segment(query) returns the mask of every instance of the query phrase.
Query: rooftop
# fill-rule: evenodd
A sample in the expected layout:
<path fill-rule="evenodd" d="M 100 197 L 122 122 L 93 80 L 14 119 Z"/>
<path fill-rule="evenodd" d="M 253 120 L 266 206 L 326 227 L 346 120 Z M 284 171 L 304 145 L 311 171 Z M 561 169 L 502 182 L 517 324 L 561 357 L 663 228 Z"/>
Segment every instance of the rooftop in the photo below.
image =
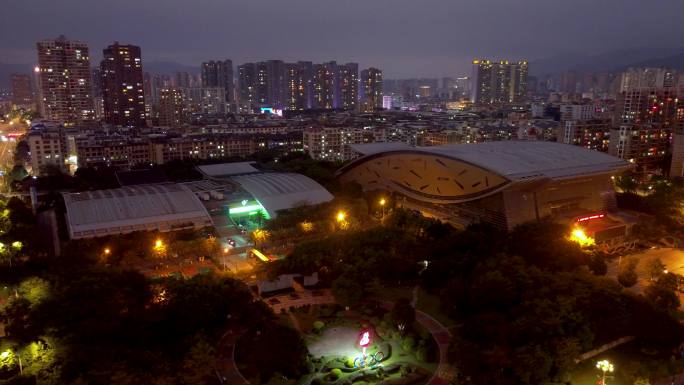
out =
<path fill-rule="evenodd" d="M 91 191 L 75 193 L 63 193 L 67 214 L 68 224 L 72 238 L 78 238 L 80 234 L 96 234 L 100 235 L 157 228 L 161 230 L 190 222 L 201 222 L 211 225 L 211 220 L 205 208 L 196 196 L 185 186 L 173 184 L 131 186 L 115 189 Z"/>
<path fill-rule="evenodd" d="M 389 152 L 407 152 L 432 153 L 459 160 L 484 168 L 512 180 L 518 180 L 539 177 L 558 179 L 576 176 L 612 172 L 631 167 L 630 163 L 598 151 L 590 150 L 578 146 L 542 141 L 495 141 L 475 144 L 457 144 L 427 147 L 413 147 L 406 144 L 396 143 L 377 143 L 352 145 L 353 150 L 366 156 Z"/>
<path fill-rule="evenodd" d="M 224 163 L 218 164 L 197 166 L 197 169 L 203 174 L 209 177 L 226 177 L 234 175 L 253 173 L 260 172 L 260 171 L 252 165 L 256 162 L 235 162 L 231 163 Z"/>
<path fill-rule="evenodd" d="M 304 175 L 292 173 L 258 173 L 234 176 L 230 178 L 233 182 L 237 183 L 245 190 L 253 196 L 267 210 L 269 217 L 275 217 L 279 210 L 287 209 L 303 205 L 313 205 L 318 204 L 332 200 L 333 196 L 322 186 L 318 183 Z"/>

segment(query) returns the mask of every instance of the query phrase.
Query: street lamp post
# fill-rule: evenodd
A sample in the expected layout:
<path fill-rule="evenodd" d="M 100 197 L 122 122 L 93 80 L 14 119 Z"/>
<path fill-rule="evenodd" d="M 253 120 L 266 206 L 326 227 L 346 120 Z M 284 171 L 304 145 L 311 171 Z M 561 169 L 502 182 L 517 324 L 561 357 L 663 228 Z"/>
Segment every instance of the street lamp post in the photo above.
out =
<path fill-rule="evenodd" d="M 381 207 L 381 223 L 384 219 L 384 209 L 386 202 L 387 201 L 383 198 L 381 198 L 379 202 L 379 203 Z"/>
<path fill-rule="evenodd" d="M 336 219 L 338 223 L 341 223 L 345 221 L 346 217 L 346 213 L 342 211 L 339 211 L 336 216 Z"/>
<path fill-rule="evenodd" d="M 338 211 L 335 217 L 335 219 L 340 229 L 345 230 L 349 227 L 349 223 L 347 220 L 347 215 L 344 211 L 340 210 L 341 211 Z"/>
<path fill-rule="evenodd" d="M 602 376 L 601 385 L 606 385 L 606 378 L 607 378 L 606 374 L 608 373 L 612 373 L 614 370 L 614 365 L 607 360 L 601 360 L 596 363 L 596 368 L 602 371 Z"/>

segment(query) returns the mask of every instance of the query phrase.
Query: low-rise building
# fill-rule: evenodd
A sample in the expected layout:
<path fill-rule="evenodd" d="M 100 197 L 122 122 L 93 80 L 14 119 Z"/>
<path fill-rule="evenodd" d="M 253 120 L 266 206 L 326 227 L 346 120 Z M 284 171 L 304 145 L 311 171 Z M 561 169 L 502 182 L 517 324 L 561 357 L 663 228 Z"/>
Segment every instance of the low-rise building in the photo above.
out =
<path fill-rule="evenodd" d="M 610 120 L 600 120 L 597 119 L 585 121 L 573 120 L 564 121 L 561 127 L 562 131 L 558 137 L 559 141 L 566 144 L 570 144 L 580 146 L 585 148 L 604 152 L 608 152 L 611 124 Z"/>
<path fill-rule="evenodd" d="M 659 170 L 670 146 L 670 131 L 656 124 L 624 124 L 610 130 L 609 154 L 632 163 L 636 165 L 637 170 L 646 172 Z"/>

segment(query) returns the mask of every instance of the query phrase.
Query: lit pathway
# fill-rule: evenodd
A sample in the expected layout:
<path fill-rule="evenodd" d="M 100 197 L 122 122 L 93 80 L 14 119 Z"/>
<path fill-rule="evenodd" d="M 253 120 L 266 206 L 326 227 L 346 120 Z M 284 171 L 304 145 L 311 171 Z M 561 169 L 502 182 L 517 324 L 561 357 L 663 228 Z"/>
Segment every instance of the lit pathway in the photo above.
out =
<path fill-rule="evenodd" d="M 230 330 L 221 337 L 217 348 L 216 369 L 217 376 L 222 384 L 237 385 L 249 385 L 249 383 L 242 375 L 237 368 L 234 357 L 235 349 L 235 343 L 238 338 L 244 331 L 236 331 Z"/>
<path fill-rule="evenodd" d="M 431 333 L 437 343 L 439 351 L 439 360 L 438 367 L 427 385 L 435 385 L 450 384 L 449 380 L 453 378 L 455 372 L 452 367 L 448 364 L 448 350 L 451 338 L 449 331 L 440 323 L 428 314 L 416 309 L 416 320 Z"/>
<path fill-rule="evenodd" d="M 447 328 L 431 316 L 422 311 L 415 309 L 416 321 L 429 331 L 438 345 L 439 355 L 439 361 L 437 369 L 426 385 L 445 385 L 450 384 L 455 372 L 452 367 L 448 363 L 448 350 L 450 343 L 451 335 Z M 387 309 L 391 309 L 393 303 L 389 302 L 385 302 L 381 305 Z"/>

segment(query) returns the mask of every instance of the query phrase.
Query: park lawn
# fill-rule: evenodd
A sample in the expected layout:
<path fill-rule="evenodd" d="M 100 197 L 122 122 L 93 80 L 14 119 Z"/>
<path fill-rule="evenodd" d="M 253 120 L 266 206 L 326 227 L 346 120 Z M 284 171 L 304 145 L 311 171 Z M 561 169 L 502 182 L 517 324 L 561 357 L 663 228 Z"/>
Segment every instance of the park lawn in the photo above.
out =
<path fill-rule="evenodd" d="M 441 303 L 439 297 L 435 295 L 428 293 L 422 289 L 418 289 L 418 298 L 417 302 L 416 307 L 420 310 L 435 318 L 438 321 L 445 327 L 448 328 L 456 325 L 456 322 L 446 315 L 441 309 Z"/>
<path fill-rule="evenodd" d="M 401 286 L 399 287 L 384 288 L 375 294 L 377 296 L 377 300 L 381 301 L 394 302 L 401 298 L 406 298 L 410 300 L 412 298 L 412 294 L 413 286 Z"/>
<path fill-rule="evenodd" d="M 317 313 L 314 311 L 316 307 L 312 306 L 311 307 L 305 308 L 296 309 L 292 314 L 297 320 L 299 327 L 301 333 L 308 333 L 312 331 L 313 327 L 313 323 L 319 319 Z M 305 309 L 309 311 L 305 311 Z"/>
<path fill-rule="evenodd" d="M 444 326 L 448 328 L 456 325 L 456 322 L 443 313 L 439 297 L 435 295 L 428 293 L 420 287 L 417 294 L 418 298 L 416 305 L 417 309 L 426 313 L 434 318 Z M 380 297 L 378 299 L 382 301 L 394 302 L 401 298 L 405 298 L 412 299 L 413 295 L 413 285 L 393 288 L 376 294 Z"/>

